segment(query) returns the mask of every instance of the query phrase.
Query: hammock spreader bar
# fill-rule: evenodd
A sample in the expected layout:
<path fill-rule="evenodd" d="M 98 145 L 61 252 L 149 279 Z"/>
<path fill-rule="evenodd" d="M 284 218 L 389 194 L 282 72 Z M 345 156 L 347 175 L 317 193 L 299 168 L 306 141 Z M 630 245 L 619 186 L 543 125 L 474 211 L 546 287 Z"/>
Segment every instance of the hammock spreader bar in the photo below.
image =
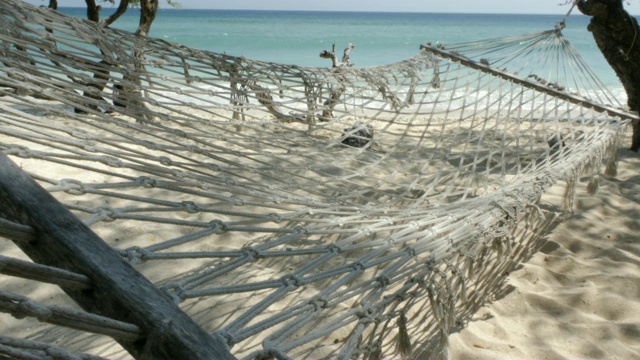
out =
<path fill-rule="evenodd" d="M 459 63 L 465 66 L 512 82 L 537 91 L 545 93 L 563 100 L 589 108 L 601 113 L 606 113 L 611 116 L 625 120 L 640 121 L 640 117 L 638 115 L 608 106 L 596 103 L 584 97 L 568 93 L 537 82 L 534 82 L 529 80 L 499 69 L 493 68 L 489 64 L 481 62 L 477 62 L 462 55 L 447 51 L 436 46 L 428 45 L 421 45 L 420 50 L 431 52 L 436 55 Z"/>

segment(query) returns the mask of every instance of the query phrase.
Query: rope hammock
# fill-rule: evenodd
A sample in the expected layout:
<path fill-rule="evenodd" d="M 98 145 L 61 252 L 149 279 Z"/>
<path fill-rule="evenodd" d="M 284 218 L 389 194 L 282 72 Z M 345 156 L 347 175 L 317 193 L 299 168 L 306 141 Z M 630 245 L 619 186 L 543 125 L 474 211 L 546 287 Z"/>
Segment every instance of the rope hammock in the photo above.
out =
<path fill-rule="evenodd" d="M 562 206 L 568 214 L 579 177 L 589 175 L 588 191 L 595 191 L 604 160 L 608 175 L 615 175 L 616 151 L 626 124 L 638 117 L 626 112 L 562 35 L 563 22 L 550 31 L 454 45 L 424 44 L 416 56 L 396 64 L 364 68 L 315 68 L 262 62 L 199 50 L 106 27 L 13 0 L 0 1 L 0 150 L 157 287 L 233 356 L 246 359 L 431 357 L 446 354 L 448 334 L 462 328 L 480 306 L 498 296 L 508 273 L 535 251 L 535 245 L 557 218 L 537 205 L 544 191 L 561 179 L 568 184 Z M 3 277 L 0 311 L 52 323 L 44 330 L 0 335 L 0 356 L 12 357 L 91 358 L 83 353 L 114 358 L 129 356 L 121 346 L 150 338 L 145 327 L 130 318 L 109 316 L 98 298 L 89 313 L 66 301 L 61 308 L 34 294 L 17 294 L 25 280 Z M 73 261 L 58 260 L 63 266 L 21 260 L 12 242 L 4 242 L 1 272 L 80 291 L 109 282 L 78 271 Z M 5 208 L 0 211 L 0 235 L 22 246 L 37 238 L 38 221 L 28 221 Z"/>

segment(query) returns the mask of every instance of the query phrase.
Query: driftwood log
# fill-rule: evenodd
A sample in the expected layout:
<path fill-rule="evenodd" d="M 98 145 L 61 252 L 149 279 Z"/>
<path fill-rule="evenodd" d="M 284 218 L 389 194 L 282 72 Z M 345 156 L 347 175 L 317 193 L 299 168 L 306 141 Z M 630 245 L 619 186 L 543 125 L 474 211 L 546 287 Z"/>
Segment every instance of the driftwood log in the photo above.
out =
<path fill-rule="evenodd" d="M 187 315 L 163 292 L 159 290 L 138 272 L 108 245 L 5 155 L 0 152 L 0 216 L 14 222 L 29 226 L 35 230 L 34 241 L 14 241 L 34 262 L 84 275 L 91 279 L 91 288 L 85 290 L 63 287 L 64 291 L 86 311 L 139 326 L 144 334 L 142 338 L 134 342 L 118 341 L 133 357 L 148 359 L 229 359 L 233 358 L 223 340 L 209 335 Z"/>
<path fill-rule="evenodd" d="M 355 46 L 353 43 L 349 43 L 343 52 L 343 56 L 341 60 L 338 60 L 335 50 L 335 44 L 333 44 L 331 51 L 323 50 L 320 54 L 320 58 L 331 59 L 333 68 L 346 67 L 350 67 L 354 65 L 350 63 L 350 53 Z"/>
<path fill-rule="evenodd" d="M 344 83 L 340 80 L 340 76 L 337 77 L 340 83 L 337 87 L 330 89 L 330 94 L 327 100 L 323 104 L 325 107 L 319 120 L 322 121 L 329 121 L 333 116 L 333 111 L 335 107 L 340 101 L 340 99 L 346 90 Z M 332 67 L 337 70 L 343 67 L 350 67 L 354 65 L 350 61 L 350 53 L 355 46 L 353 43 L 349 43 L 343 52 L 342 60 L 338 60 L 335 49 L 335 44 L 332 45 L 332 51 L 324 50 L 320 53 L 320 57 L 323 58 L 332 60 Z"/>

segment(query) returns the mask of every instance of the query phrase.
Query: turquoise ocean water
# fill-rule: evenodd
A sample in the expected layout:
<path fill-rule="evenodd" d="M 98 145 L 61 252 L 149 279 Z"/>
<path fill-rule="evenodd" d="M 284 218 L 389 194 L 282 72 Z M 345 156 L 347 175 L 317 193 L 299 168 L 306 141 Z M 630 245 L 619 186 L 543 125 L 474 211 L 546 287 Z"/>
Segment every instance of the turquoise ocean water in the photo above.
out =
<path fill-rule="evenodd" d="M 339 54 L 351 41 L 356 47 L 351 54 L 351 62 L 362 67 L 393 63 L 410 57 L 418 53 L 420 44 L 429 42 L 456 43 L 548 30 L 564 18 L 566 7 L 559 7 L 558 15 L 472 14 L 350 12 L 263 11 L 225 10 L 161 9 L 151 29 L 151 36 L 205 50 L 267 61 L 305 66 L 330 67 L 329 60 L 319 58 L 319 53 L 335 44 Z M 574 13 L 567 20 L 564 34 L 601 79 L 616 93 L 623 90 L 617 78 L 600 53 L 590 33 L 586 30 L 589 18 Z M 139 12 L 132 8 L 112 26 L 131 31 L 137 27 Z M 60 8 L 63 13 L 85 18 L 85 8 Z M 106 8 L 101 16 L 108 16 L 114 9 Z"/>

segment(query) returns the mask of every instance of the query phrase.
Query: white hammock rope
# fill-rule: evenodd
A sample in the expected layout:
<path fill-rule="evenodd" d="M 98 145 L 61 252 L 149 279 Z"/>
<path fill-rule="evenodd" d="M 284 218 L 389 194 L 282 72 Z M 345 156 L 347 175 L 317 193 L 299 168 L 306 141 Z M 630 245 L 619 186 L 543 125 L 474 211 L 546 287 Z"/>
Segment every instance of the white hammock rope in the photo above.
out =
<path fill-rule="evenodd" d="M 560 180 L 568 180 L 565 209 L 569 213 L 578 177 L 591 174 L 590 191 L 594 191 L 604 159 L 611 175 L 624 126 L 638 116 L 626 112 L 557 29 L 533 34 L 448 46 L 424 45 L 420 54 L 396 64 L 367 68 L 314 68 L 261 62 L 198 50 L 156 39 L 147 39 L 11 0 L 0 2 L 0 149 L 169 296 L 208 333 L 224 339 L 233 355 L 243 358 L 373 358 L 444 353 L 449 332 L 459 328 L 504 285 L 504 275 L 532 254 L 541 235 L 554 224 L 554 216 L 536 205 L 545 190 Z M 29 230 L 1 212 L 1 236 L 28 238 Z M 10 344 L 0 341 L 0 354 L 11 357 Z M 69 344 L 69 351 L 87 352 Z"/>

